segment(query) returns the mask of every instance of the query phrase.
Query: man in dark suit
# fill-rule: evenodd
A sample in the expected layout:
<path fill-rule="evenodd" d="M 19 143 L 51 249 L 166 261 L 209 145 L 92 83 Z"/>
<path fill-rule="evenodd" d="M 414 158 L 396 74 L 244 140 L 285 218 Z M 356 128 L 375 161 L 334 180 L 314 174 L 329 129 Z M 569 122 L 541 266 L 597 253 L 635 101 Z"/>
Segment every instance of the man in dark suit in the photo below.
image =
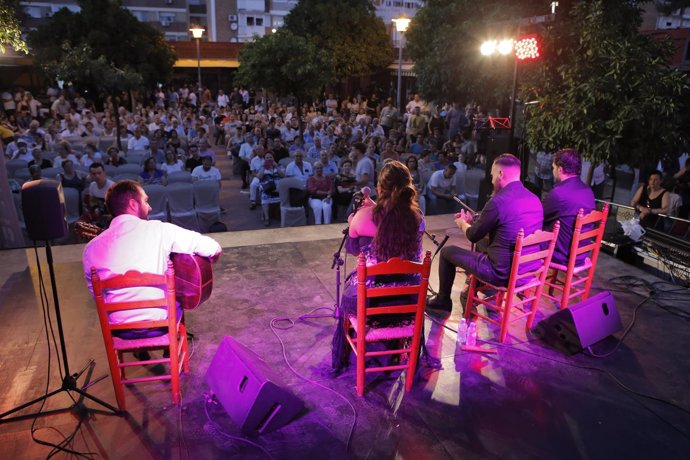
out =
<path fill-rule="evenodd" d="M 555 153 L 553 157 L 553 172 L 555 183 L 551 191 L 544 200 L 543 204 L 544 212 L 544 229 L 551 231 L 556 221 L 560 221 L 560 229 L 557 242 L 552 259 L 553 263 L 567 265 L 576 218 L 579 210 L 583 209 L 585 215 L 592 211 L 596 205 L 592 189 L 580 180 L 581 162 L 578 152 L 574 149 L 564 149 Z M 582 254 L 578 264 L 583 262 L 587 254 Z"/>
<path fill-rule="evenodd" d="M 520 180 L 520 160 L 512 154 L 502 154 L 494 161 L 491 172 L 494 191 L 492 198 L 488 202 L 475 222 L 473 215 L 464 211 L 456 215 L 455 223 L 471 242 L 476 243 L 488 235 L 488 244 L 486 252 L 477 252 L 454 246 L 447 246 L 440 251 L 439 272 L 440 285 L 438 294 L 426 304 L 431 308 L 448 311 L 452 309 L 451 291 L 455 276 L 456 267 L 460 267 L 468 274 L 474 274 L 491 284 L 506 285 L 509 277 L 514 248 L 519 230 L 523 228 L 525 236 L 542 229 L 543 217 L 542 204 L 536 196 L 524 187 Z"/>

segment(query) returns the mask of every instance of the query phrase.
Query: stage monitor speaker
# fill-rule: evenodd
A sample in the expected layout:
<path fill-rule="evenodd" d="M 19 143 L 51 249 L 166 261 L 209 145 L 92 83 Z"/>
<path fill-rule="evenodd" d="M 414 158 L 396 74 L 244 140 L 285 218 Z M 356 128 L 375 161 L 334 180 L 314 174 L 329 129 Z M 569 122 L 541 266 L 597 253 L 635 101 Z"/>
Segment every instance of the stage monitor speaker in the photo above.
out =
<path fill-rule="evenodd" d="M 222 340 L 205 376 L 207 383 L 228 414 L 244 434 L 263 434 L 277 429 L 290 422 L 303 408 L 303 402 L 280 384 L 277 376 L 259 356 L 230 336 L 226 336 Z"/>
<path fill-rule="evenodd" d="M 621 320 L 615 305 L 615 300 L 610 291 L 604 291 L 579 303 L 572 305 L 565 309 L 559 311 L 538 323 L 533 332 L 551 346 L 568 354 L 574 354 L 591 345 L 621 330 L 622 326 Z"/>
<path fill-rule="evenodd" d="M 65 202 L 62 186 L 58 180 L 41 179 L 24 183 L 21 192 L 23 214 L 26 228 L 30 238 L 35 241 L 41 240 L 48 241 L 66 237 L 68 229 Z"/>

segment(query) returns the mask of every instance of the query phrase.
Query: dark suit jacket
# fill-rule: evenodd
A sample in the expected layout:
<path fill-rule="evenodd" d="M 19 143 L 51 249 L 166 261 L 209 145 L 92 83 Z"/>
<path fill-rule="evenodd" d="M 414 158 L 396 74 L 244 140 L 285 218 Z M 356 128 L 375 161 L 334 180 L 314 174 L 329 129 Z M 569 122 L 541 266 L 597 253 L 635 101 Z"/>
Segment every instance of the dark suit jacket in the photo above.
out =
<path fill-rule="evenodd" d="M 487 235 L 489 236 L 489 244 L 487 248 L 487 255 L 495 275 L 500 280 L 507 282 L 509 275 L 518 232 L 522 228 L 526 236 L 542 229 L 543 217 L 543 209 L 540 200 L 520 182 L 516 181 L 509 184 L 498 192 L 487 202 L 478 219 L 467 231 L 466 236 L 472 242 L 476 243 Z M 531 269 L 533 267 L 521 267 L 520 273 Z"/>
<path fill-rule="evenodd" d="M 581 181 L 579 177 L 572 177 L 563 181 L 556 183 L 544 201 L 544 230 L 551 230 L 558 219 L 560 223 L 560 230 L 552 261 L 556 263 L 566 265 L 569 257 L 575 222 L 579 210 L 583 208 L 585 216 L 595 208 L 594 195 L 592 189 Z M 586 257 L 585 253 L 578 258 L 577 264 L 582 263 Z"/>

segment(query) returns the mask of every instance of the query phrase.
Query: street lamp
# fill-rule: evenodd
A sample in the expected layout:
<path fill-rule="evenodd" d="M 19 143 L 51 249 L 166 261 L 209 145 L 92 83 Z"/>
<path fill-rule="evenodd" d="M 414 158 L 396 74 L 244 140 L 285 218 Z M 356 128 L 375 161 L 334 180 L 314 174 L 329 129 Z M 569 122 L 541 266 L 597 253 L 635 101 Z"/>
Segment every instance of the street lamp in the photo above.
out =
<path fill-rule="evenodd" d="M 202 83 L 201 80 L 200 54 L 200 39 L 203 35 L 205 29 L 198 26 L 195 26 L 189 29 L 192 33 L 193 37 L 196 41 L 197 63 L 197 70 L 198 84 L 199 96 L 201 96 Z"/>
<path fill-rule="evenodd" d="M 402 77 L 402 65 L 403 45 L 404 33 L 407 29 L 411 20 L 404 16 L 398 18 L 393 20 L 400 37 L 399 44 L 398 64 L 397 83 L 397 88 L 398 110 L 402 112 L 401 75 Z"/>

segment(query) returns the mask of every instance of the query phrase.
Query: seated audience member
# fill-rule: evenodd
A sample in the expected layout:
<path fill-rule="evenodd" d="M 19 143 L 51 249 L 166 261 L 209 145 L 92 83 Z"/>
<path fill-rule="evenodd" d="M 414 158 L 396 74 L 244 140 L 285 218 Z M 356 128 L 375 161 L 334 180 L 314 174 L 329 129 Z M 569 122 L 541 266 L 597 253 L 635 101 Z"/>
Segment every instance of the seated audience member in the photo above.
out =
<path fill-rule="evenodd" d="M 269 204 L 274 203 L 279 203 L 280 200 L 278 196 L 277 187 L 277 183 L 281 177 L 284 177 L 284 173 L 275 162 L 271 153 L 266 153 L 264 160 L 264 167 L 257 172 L 257 177 L 261 185 L 261 199 L 264 222 L 265 227 L 270 225 L 269 216 Z"/>
<path fill-rule="evenodd" d="M 31 167 L 34 164 L 38 165 L 40 169 L 44 169 L 52 167 L 53 163 L 48 159 L 43 157 L 43 151 L 39 148 L 35 148 L 31 151 L 33 159 L 29 161 L 27 166 Z"/>
<path fill-rule="evenodd" d="M 185 163 L 185 169 L 190 172 L 191 172 L 197 167 L 202 165 L 202 159 L 199 155 L 199 149 L 197 145 L 189 145 L 189 156 Z"/>
<path fill-rule="evenodd" d="M 331 176 L 335 176 L 338 172 L 338 168 L 336 162 L 330 159 L 327 151 L 322 150 L 319 155 L 320 160 L 319 161 L 323 168 L 324 175 Z"/>
<path fill-rule="evenodd" d="M 184 164 L 182 160 L 178 159 L 177 154 L 174 147 L 169 144 L 166 148 L 165 161 L 160 168 L 166 175 L 166 176 L 172 173 L 186 170 L 185 169 Z"/>
<path fill-rule="evenodd" d="M 354 194 L 357 190 L 356 184 L 356 180 L 352 172 L 352 161 L 346 158 L 341 162 L 340 169 L 340 173 L 335 176 L 335 189 L 334 204 L 336 207 L 336 217 L 337 215 L 337 208 L 340 206 L 347 208 L 352 201 Z"/>
<path fill-rule="evenodd" d="M 141 128 L 137 127 L 134 131 L 134 136 L 128 139 L 128 151 L 138 151 L 136 150 L 142 151 L 148 149 L 150 143 L 148 138 L 142 134 Z"/>
<path fill-rule="evenodd" d="M 639 214 L 640 224 L 644 227 L 654 227 L 659 219 L 659 214 L 667 214 L 669 207 L 669 197 L 666 190 L 661 186 L 662 178 L 662 173 L 659 171 L 654 171 L 650 173 L 647 181 L 647 185 L 641 185 L 633 197 L 631 204 Z"/>
<path fill-rule="evenodd" d="M 267 151 L 260 145 L 255 145 L 253 151 L 253 156 L 250 162 L 250 172 L 252 176 L 249 187 L 249 191 L 250 209 L 255 209 L 257 202 L 257 197 L 260 185 L 260 182 L 258 176 L 258 172 L 262 170 L 266 164 L 265 157 Z"/>
<path fill-rule="evenodd" d="M 167 184 L 167 180 L 164 172 L 156 167 L 156 163 L 153 157 L 148 157 L 144 162 L 143 169 L 139 176 L 138 180 L 140 184 L 145 185 L 149 185 L 156 184 L 165 185 Z"/>
<path fill-rule="evenodd" d="M 552 260 L 555 263 L 563 265 L 567 264 L 570 254 L 570 245 L 572 240 L 576 217 L 580 209 L 583 209 L 585 215 L 592 211 L 595 206 L 594 195 L 591 188 L 581 181 L 580 176 L 582 164 L 578 153 L 575 149 L 563 149 L 553 154 L 553 176 L 555 183 L 546 197 L 543 201 L 544 215 L 544 229 L 551 231 L 556 222 L 560 220 L 560 229 Z M 583 254 L 578 259 L 578 264 L 583 263 L 587 254 Z"/>
<path fill-rule="evenodd" d="M 79 161 L 73 153 L 69 142 L 65 141 L 60 141 L 55 147 L 55 151 L 59 154 L 54 158 L 53 163 L 54 167 L 60 167 L 63 161 L 68 159 L 76 163 Z"/>
<path fill-rule="evenodd" d="M 216 157 L 215 152 L 210 146 L 210 145 L 207 140 L 202 140 L 199 144 L 199 156 L 203 158 L 207 156 L 212 158 L 212 164 L 215 165 L 216 161 Z"/>
<path fill-rule="evenodd" d="M 202 165 L 195 167 L 191 174 L 194 181 L 201 180 L 210 180 L 217 181 L 219 188 L 221 184 L 221 176 L 220 172 L 217 168 L 212 165 L 212 158 L 208 156 L 202 157 Z"/>
<path fill-rule="evenodd" d="M 453 196 L 456 190 L 456 176 L 457 168 L 453 163 L 446 165 L 444 169 L 436 171 L 432 173 L 427 185 L 427 195 L 431 202 L 436 203 L 437 207 L 443 210 L 454 210 L 456 206 Z"/>
<path fill-rule="evenodd" d="M 30 176 L 29 180 L 33 181 L 42 179 L 42 172 L 41 168 L 38 164 L 34 164 L 28 167 L 30 175 Z"/>
<path fill-rule="evenodd" d="M 314 165 L 314 174 L 307 179 L 307 191 L 309 195 L 309 204 L 313 211 L 315 219 L 315 224 L 330 224 L 332 213 L 332 198 L 334 191 L 334 184 L 331 176 L 327 176 L 323 174 L 323 165 L 319 162 Z"/>
<path fill-rule="evenodd" d="M 306 184 L 307 178 L 313 174 L 313 169 L 310 163 L 304 161 L 304 155 L 305 155 L 303 150 L 296 150 L 294 156 L 294 160 L 290 163 L 288 165 L 285 172 L 285 177 L 296 177 L 302 180 Z"/>
<path fill-rule="evenodd" d="M 91 283 L 91 269 L 95 268 L 100 277 L 104 280 L 131 270 L 161 275 L 167 270 L 170 253 L 197 254 L 215 261 L 221 255 L 221 249 L 217 242 L 208 237 L 172 224 L 155 220 L 147 220 L 148 214 L 151 210 L 146 193 L 136 181 L 125 180 L 117 183 L 107 195 L 107 204 L 114 217 L 108 229 L 87 244 L 82 255 L 83 270 L 87 285 L 93 296 L 93 289 Z M 167 318 L 168 312 L 163 308 L 146 308 L 148 309 L 126 310 L 111 313 L 109 319 L 112 324 L 121 324 L 143 320 L 161 320 Z M 108 302 L 154 299 L 162 297 L 160 289 L 153 287 L 135 287 L 108 292 Z M 137 339 L 162 335 L 168 331 L 164 328 L 159 330 L 129 330 L 113 333 L 124 339 Z M 178 315 L 183 313 L 178 306 Z"/>
<path fill-rule="evenodd" d="M 494 285 L 507 285 L 515 244 L 519 230 L 523 229 L 525 237 L 543 228 L 543 208 L 539 199 L 520 182 L 520 160 L 511 154 L 502 154 L 493 162 L 491 174 L 494 191 L 493 195 L 486 204 L 476 221 L 473 215 L 463 210 L 456 216 L 455 223 L 471 243 L 477 243 L 485 237 L 489 237 L 486 253 L 472 251 L 452 245 L 444 247 L 440 252 L 439 263 L 439 290 L 437 295 L 429 300 L 427 304 L 429 308 L 444 310 L 449 312 L 452 308 L 451 292 L 456 272 L 456 267 L 462 268 L 467 275 L 473 274 Z M 461 300 L 467 295 L 464 290 Z"/>
<path fill-rule="evenodd" d="M 123 165 L 127 163 L 127 160 L 121 156 L 119 151 L 117 147 L 112 146 L 107 149 L 107 156 L 105 160 L 105 164 L 111 166 L 115 166 L 115 167 Z"/>
<path fill-rule="evenodd" d="M 75 188 L 81 193 L 85 187 L 86 179 L 86 175 L 82 172 L 75 169 L 74 164 L 71 160 L 65 160 L 62 164 L 63 173 L 58 173 L 56 179 L 62 183 L 63 188 Z"/>
<path fill-rule="evenodd" d="M 109 219 L 109 213 L 106 212 L 105 203 L 105 197 L 107 192 L 114 184 L 113 180 L 108 179 L 105 173 L 104 167 L 102 163 L 94 162 L 89 168 L 89 178 L 91 181 L 82 196 L 83 207 L 85 214 L 79 219 L 86 222 L 95 224 L 103 228 L 107 226 Z"/>

